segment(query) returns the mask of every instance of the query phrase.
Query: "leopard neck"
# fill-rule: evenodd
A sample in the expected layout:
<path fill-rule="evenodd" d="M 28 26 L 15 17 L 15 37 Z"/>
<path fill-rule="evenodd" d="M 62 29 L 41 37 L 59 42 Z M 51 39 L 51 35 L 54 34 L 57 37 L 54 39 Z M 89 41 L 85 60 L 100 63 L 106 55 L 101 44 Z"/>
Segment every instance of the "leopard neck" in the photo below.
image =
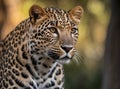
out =
<path fill-rule="evenodd" d="M 63 69 L 63 68 L 62 64 L 57 63 L 55 60 L 48 58 L 47 58 L 44 56 L 40 54 L 34 54 L 30 55 L 32 54 L 27 54 L 26 51 L 28 51 L 24 49 L 25 47 L 25 46 L 24 44 L 24 48 L 21 48 L 22 50 L 23 51 L 19 51 L 19 59 L 17 61 L 22 65 L 20 66 L 24 66 L 27 72 L 29 72 L 29 74 L 30 74 L 32 78 L 36 79 L 40 79 L 44 77 L 42 76 L 47 77 L 51 76 L 51 73 L 54 72 L 55 67 L 58 66 L 62 69 Z"/>

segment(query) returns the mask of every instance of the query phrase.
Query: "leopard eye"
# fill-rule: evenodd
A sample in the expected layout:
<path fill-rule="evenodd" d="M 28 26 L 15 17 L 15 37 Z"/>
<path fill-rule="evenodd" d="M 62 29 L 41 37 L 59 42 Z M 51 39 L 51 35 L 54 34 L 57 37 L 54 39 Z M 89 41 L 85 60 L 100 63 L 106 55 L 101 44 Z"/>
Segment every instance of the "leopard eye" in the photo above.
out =
<path fill-rule="evenodd" d="M 53 27 L 50 27 L 49 29 L 51 33 L 52 33 L 54 37 L 58 37 L 58 33 L 57 28 Z"/>
<path fill-rule="evenodd" d="M 72 28 L 71 30 L 71 34 L 73 34 L 78 33 L 78 29 L 76 28 Z"/>
<path fill-rule="evenodd" d="M 53 33 L 57 33 L 57 29 L 54 27 L 50 27 L 49 30 Z"/>

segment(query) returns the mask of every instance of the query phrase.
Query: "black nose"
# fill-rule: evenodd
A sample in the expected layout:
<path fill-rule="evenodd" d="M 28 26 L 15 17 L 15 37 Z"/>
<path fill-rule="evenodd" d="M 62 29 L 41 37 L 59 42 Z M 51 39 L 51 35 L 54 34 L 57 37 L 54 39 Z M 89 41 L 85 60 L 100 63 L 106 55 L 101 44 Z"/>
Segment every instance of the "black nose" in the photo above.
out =
<path fill-rule="evenodd" d="M 67 53 L 74 47 L 71 46 L 61 46 L 62 49 Z"/>

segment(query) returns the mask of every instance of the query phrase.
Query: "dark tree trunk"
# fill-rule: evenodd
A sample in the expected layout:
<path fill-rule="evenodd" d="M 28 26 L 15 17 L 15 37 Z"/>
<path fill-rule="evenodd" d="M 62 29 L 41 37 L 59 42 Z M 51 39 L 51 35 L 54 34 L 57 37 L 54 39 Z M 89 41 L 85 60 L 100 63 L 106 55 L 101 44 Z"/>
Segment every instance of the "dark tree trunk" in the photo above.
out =
<path fill-rule="evenodd" d="M 105 61 L 105 67 L 104 76 L 103 85 L 103 89 L 120 89 L 120 0 L 111 0 L 111 18 L 110 23 L 108 29 L 106 42 L 105 51 L 105 57 L 104 55 Z"/>

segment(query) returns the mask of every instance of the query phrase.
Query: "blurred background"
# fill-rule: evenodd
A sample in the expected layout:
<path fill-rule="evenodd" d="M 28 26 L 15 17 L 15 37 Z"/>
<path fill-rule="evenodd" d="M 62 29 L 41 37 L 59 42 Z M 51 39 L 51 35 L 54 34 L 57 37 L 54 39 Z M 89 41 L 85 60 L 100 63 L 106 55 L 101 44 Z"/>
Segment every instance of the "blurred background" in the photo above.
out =
<path fill-rule="evenodd" d="M 110 7 L 109 0 L 0 0 L 0 39 L 4 39 L 4 38 L 9 32 L 13 30 L 13 28 L 23 20 L 29 17 L 29 16 L 28 12 L 30 7 L 34 4 L 37 4 L 41 6 L 42 7 L 57 7 L 63 9 L 67 11 L 74 7 L 75 6 L 80 5 L 82 6 L 84 10 L 84 14 L 79 25 L 79 34 L 80 34 L 77 45 L 77 50 L 80 56 L 79 59 L 79 63 L 77 63 L 74 61 L 73 61 L 68 65 L 64 65 L 65 71 L 65 89 L 101 89 L 102 79 L 103 70 L 103 66 L 104 60 L 103 62 L 104 50 L 105 45 L 104 47 L 106 37 L 106 33 L 110 17 Z"/>

